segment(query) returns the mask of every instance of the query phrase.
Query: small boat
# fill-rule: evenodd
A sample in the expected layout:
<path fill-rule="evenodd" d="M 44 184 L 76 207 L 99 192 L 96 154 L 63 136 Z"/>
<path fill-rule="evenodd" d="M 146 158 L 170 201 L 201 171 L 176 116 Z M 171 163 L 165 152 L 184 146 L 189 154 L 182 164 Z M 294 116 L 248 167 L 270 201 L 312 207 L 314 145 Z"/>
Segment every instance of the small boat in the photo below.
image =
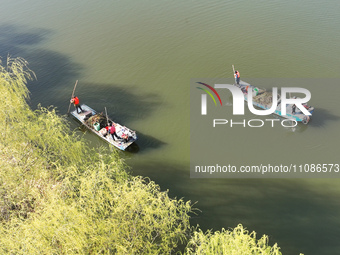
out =
<path fill-rule="evenodd" d="M 258 107 L 262 109 L 267 109 L 271 108 L 273 100 L 273 93 L 269 92 L 264 89 L 261 89 L 243 81 L 240 81 L 240 84 L 235 84 L 233 85 L 241 89 L 244 95 L 245 101 L 248 101 L 248 90 L 251 89 L 253 96 L 252 101 L 253 105 Z M 281 115 L 281 101 L 279 93 L 278 95 L 277 102 L 277 106 L 274 113 L 275 114 L 284 118 L 291 119 L 295 120 L 304 124 L 306 124 L 311 120 L 311 115 L 307 116 L 300 111 L 295 105 L 289 104 L 286 105 L 286 115 Z M 302 105 L 312 114 L 314 110 L 314 107 L 308 106 L 306 103 Z"/>
<path fill-rule="evenodd" d="M 79 113 L 75 110 L 70 113 L 85 126 L 94 133 L 107 142 L 118 148 L 123 151 L 137 140 L 136 132 L 132 130 L 113 121 L 103 114 L 102 113 L 98 113 L 94 110 L 88 106 L 82 103 L 81 107 L 83 110 L 83 112 Z M 107 128 L 110 124 L 115 125 L 116 133 L 120 139 L 113 140 L 112 136 L 108 133 Z"/>

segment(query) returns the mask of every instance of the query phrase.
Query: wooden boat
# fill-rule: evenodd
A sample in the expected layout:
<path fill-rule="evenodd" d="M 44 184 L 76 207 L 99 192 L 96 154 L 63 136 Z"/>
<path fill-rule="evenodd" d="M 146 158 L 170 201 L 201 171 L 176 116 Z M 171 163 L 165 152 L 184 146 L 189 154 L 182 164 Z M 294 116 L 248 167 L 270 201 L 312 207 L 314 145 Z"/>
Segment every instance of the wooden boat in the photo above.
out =
<path fill-rule="evenodd" d="M 272 106 L 273 96 L 272 92 L 267 91 L 251 85 L 243 81 L 240 81 L 240 84 L 233 84 L 241 89 L 244 95 L 245 102 L 248 101 L 248 90 L 251 89 L 253 96 L 252 101 L 253 105 L 258 107 L 262 109 L 268 109 Z M 275 114 L 284 118 L 288 119 L 292 119 L 307 125 L 311 118 L 311 115 L 307 116 L 301 112 L 298 108 L 291 104 L 286 104 L 286 115 L 281 115 L 281 103 L 280 96 L 278 93 L 278 103 L 274 113 Z M 315 108 L 307 105 L 303 106 L 312 114 Z"/>
<path fill-rule="evenodd" d="M 136 132 L 132 130 L 113 121 L 106 116 L 102 114 L 97 112 L 88 106 L 82 103 L 81 107 L 84 111 L 81 113 L 77 113 L 77 110 L 72 111 L 71 114 L 84 125 L 90 130 L 104 140 L 109 143 L 123 151 L 133 143 L 137 140 Z M 115 138 L 115 142 L 112 137 L 108 132 L 106 128 L 110 124 L 115 125 L 116 133 L 120 139 Z"/>

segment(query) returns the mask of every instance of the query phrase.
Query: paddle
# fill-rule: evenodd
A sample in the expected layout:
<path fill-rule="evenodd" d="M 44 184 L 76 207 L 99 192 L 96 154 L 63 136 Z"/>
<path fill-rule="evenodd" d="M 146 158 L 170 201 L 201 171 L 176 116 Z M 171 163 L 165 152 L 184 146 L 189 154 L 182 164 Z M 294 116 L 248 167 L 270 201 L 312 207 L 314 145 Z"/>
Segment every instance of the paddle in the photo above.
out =
<path fill-rule="evenodd" d="M 71 99 L 71 101 L 74 96 L 74 94 L 78 81 L 77 79 L 72 93 Z M 71 102 L 70 100 L 69 109 L 68 107 L 68 112 L 66 113 L 69 113 L 70 112 Z"/>

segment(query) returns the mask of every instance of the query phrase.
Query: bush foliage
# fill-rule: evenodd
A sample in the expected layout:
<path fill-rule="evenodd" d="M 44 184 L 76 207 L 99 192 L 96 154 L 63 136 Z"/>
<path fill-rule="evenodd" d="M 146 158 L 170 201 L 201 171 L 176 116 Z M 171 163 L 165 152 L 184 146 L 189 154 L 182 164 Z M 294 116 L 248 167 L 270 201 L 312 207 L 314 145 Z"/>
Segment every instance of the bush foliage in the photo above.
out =
<path fill-rule="evenodd" d="M 82 139 L 71 133 L 65 118 L 57 115 L 54 109 L 39 108 L 35 111 L 30 110 L 26 102 L 29 93 L 25 83 L 35 75 L 28 68 L 25 60 L 8 58 L 6 67 L 1 66 L 0 93 L 2 105 L 0 115 L 0 151 L 1 164 L 0 177 L 0 219 L 2 223 L 0 227 L 0 253 L 29 254 L 96 254 L 100 253 L 135 254 L 152 254 L 169 253 L 175 249 L 180 242 L 184 240 L 189 228 L 189 213 L 191 209 L 191 203 L 169 198 L 167 192 L 161 192 L 159 186 L 145 178 L 129 176 L 125 171 L 126 167 L 117 154 L 102 149 L 98 151 L 90 150 Z"/>
<path fill-rule="evenodd" d="M 266 236 L 256 242 L 254 233 L 248 234 L 240 225 L 232 232 L 223 230 L 214 234 L 191 230 L 189 220 L 192 207 L 190 201 L 186 202 L 181 199 L 171 199 L 166 192 L 161 191 L 159 186 L 152 181 L 141 177 L 133 177 L 126 172 L 127 167 L 116 152 L 110 152 L 104 149 L 93 150 L 88 147 L 83 139 L 70 132 L 66 117 L 57 115 L 55 109 L 39 107 L 36 111 L 32 111 L 26 102 L 29 93 L 26 86 L 27 81 L 35 77 L 34 73 L 27 67 L 27 62 L 20 58 L 13 59 L 8 58 L 5 66 L 0 63 L 0 131 L 0 254 L 170 254 L 176 252 L 180 253 L 178 246 L 188 244 L 185 254 L 240 254 L 280 254 L 276 245 L 269 247 Z M 238 253 L 246 251 L 251 253 Z"/>
<path fill-rule="evenodd" d="M 264 235 L 258 241 L 256 238 L 256 234 L 254 231 L 250 233 L 240 224 L 232 230 L 228 230 L 222 229 L 222 232 L 217 231 L 214 233 L 208 231 L 204 234 L 202 230 L 195 231 L 187 246 L 186 255 L 199 254 L 197 255 L 233 254 L 240 254 L 277 255 L 281 255 L 280 248 L 275 244 L 272 248 L 268 244 L 268 236 Z"/>

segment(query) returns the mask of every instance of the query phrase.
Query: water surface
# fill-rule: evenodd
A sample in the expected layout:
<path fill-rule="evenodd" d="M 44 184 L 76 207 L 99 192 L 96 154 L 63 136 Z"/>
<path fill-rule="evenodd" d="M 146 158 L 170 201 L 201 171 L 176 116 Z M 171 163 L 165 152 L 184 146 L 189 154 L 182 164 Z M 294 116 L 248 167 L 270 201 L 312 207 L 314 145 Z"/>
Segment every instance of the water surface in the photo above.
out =
<path fill-rule="evenodd" d="M 284 159 L 301 152 L 304 157 L 325 163 L 339 163 L 338 156 L 340 117 L 336 95 L 340 95 L 339 76 L 340 2 L 332 0 L 322 1 L 198 1 L 81 1 L 3 0 L 0 12 L 0 54 L 4 59 L 7 54 L 25 57 L 38 77 L 37 81 L 29 84 L 32 108 L 40 103 L 44 106 L 55 105 L 63 115 L 66 111 L 75 80 L 79 80 L 76 93 L 80 100 L 99 111 L 107 107 L 109 115 L 118 121 L 136 130 L 140 135 L 138 153 L 122 154 L 132 168 L 133 174 L 147 176 L 159 183 L 163 189 L 170 189 L 171 195 L 198 202 L 197 207 L 203 211 L 193 218 L 193 224 L 200 224 L 203 229 L 212 228 L 216 230 L 235 226 L 240 222 L 249 229 L 268 234 L 272 242 L 278 242 L 285 254 L 336 254 L 339 248 L 340 226 L 339 179 L 300 179 L 272 180 L 236 179 L 197 180 L 189 178 L 189 93 L 190 79 L 200 77 L 232 77 L 232 63 L 241 71 L 242 79 L 251 83 L 253 78 L 317 78 L 320 82 L 304 86 L 312 92 L 311 104 L 317 109 L 312 121 L 308 127 L 300 127 L 297 131 L 276 129 L 257 131 L 245 137 L 241 130 L 235 132 L 227 146 L 233 159 L 242 163 L 245 154 L 255 161 L 265 157 L 277 159 L 278 155 L 274 149 L 259 153 L 256 149 L 256 143 L 260 140 L 268 147 L 278 148 Z M 92 134 L 85 134 L 94 147 L 104 144 Z M 249 146 L 237 143 L 240 136 L 250 142 Z M 70 118 L 71 128 L 77 128 L 78 124 Z"/>

